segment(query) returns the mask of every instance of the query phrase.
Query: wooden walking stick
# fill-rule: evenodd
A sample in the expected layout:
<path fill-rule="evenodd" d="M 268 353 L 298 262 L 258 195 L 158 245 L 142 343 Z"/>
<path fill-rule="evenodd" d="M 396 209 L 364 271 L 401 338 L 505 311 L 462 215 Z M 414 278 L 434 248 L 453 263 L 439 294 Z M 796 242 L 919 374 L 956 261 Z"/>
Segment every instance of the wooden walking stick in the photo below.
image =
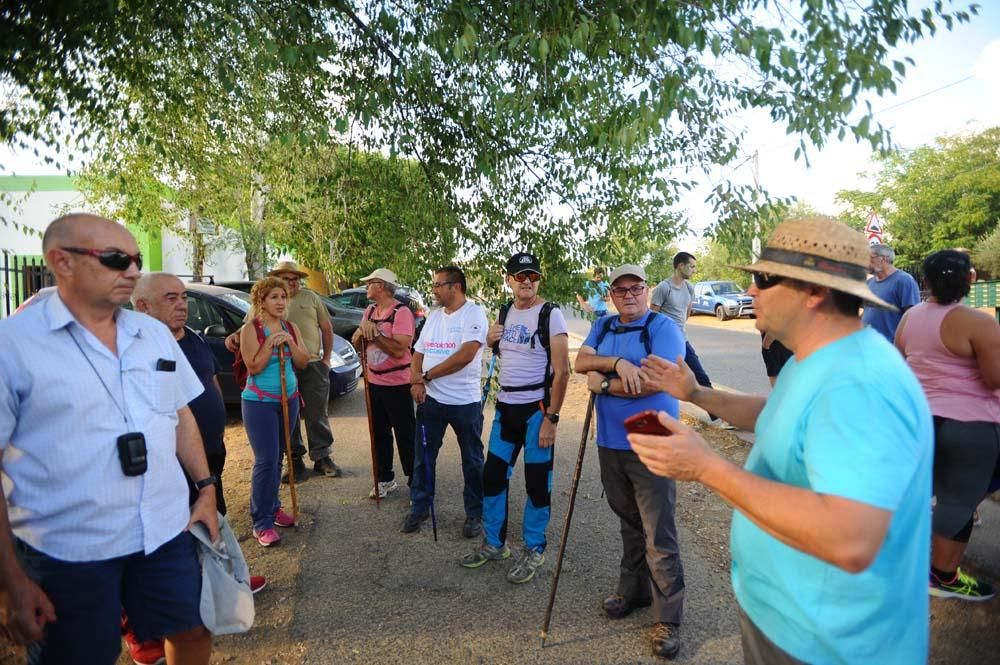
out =
<path fill-rule="evenodd" d="M 367 340 L 362 337 L 362 343 L 361 358 L 364 380 L 364 390 L 368 427 L 371 447 L 372 467 L 374 494 L 377 507 L 380 510 L 380 496 L 378 482 L 377 452 L 374 435 L 370 389 L 370 371 L 367 361 Z"/>
<path fill-rule="evenodd" d="M 594 407 L 596 394 L 591 392 L 588 404 L 583 427 L 567 513 L 565 519 L 553 581 L 541 632 L 542 646 L 544 648 L 548 632 L 557 589 L 566 547 L 571 521 L 573 514 L 588 438 Z"/>
<path fill-rule="evenodd" d="M 280 344 L 279 349 L 280 396 L 284 427 L 285 448 L 288 464 L 288 477 L 292 508 L 293 520 L 297 522 L 298 515 L 297 504 L 297 496 L 295 482 L 295 474 L 291 441 L 289 412 L 285 364 L 285 344 Z"/>

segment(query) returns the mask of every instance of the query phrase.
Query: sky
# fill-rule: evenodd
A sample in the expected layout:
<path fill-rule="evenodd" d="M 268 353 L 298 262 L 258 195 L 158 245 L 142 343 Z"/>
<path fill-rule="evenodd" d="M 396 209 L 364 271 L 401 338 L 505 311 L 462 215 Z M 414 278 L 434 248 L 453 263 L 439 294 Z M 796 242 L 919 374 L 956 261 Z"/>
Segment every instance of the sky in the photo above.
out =
<path fill-rule="evenodd" d="M 967 24 L 957 25 L 953 31 L 939 30 L 936 35 L 893 52 L 894 60 L 909 55 L 914 61 L 896 95 L 883 97 L 870 96 L 876 120 L 890 130 L 894 142 L 900 149 L 911 149 L 934 143 L 935 137 L 979 131 L 1000 124 L 1000 1 L 980 0 L 980 14 Z M 873 180 L 860 174 L 874 170 L 869 143 L 859 144 L 849 137 L 840 143 L 835 138 L 822 150 L 810 149 L 810 167 L 802 160 L 793 160 L 798 137 L 786 135 L 783 127 L 774 123 L 763 113 L 738 119 L 731 126 L 746 129 L 746 140 L 741 149 L 746 156 L 759 151 L 759 184 L 773 196 L 793 196 L 825 214 L 836 215 L 842 208 L 834 200 L 837 191 L 847 189 L 863 189 Z M 712 222 L 712 210 L 703 203 L 708 190 L 702 189 L 691 193 L 682 203 L 691 218 L 692 233 L 679 239 L 679 249 L 695 252 L 700 246 L 702 230 Z M 749 184 L 753 182 L 752 160 L 735 169 L 719 169 L 713 176 L 715 182 L 727 179 Z"/>
<path fill-rule="evenodd" d="M 953 31 L 941 30 L 934 36 L 897 50 L 892 59 L 910 56 L 914 61 L 896 95 L 870 98 L 876 119 L 889 129 L 897 146 L 906 150 L 933 143 L 935 137 L 982 130 L 1000 124 L 1000 0 L 980 0 L 980 13 L 968 24 L 957 25 Z M 743 155 L 759 154 L 759 184 L 774 196 L 793 196 L 826 214 L 835 215 L 841 210 L 834 197 L 839 190 L 862 188 L 872 180 L 861 175 L 873 168 L 869 144 L 856 144 L 851 137 L 837 143 L 835 136 L 823 150 L 810 149 L 810 165 L 792 158 L 799 139 L 785 134 L 784 128 L 760 112 L 733 118 L 728 125 L 746 130 Z M 704 202 L 709 186 L 691 192 L 681 203 L 691 221 L 691 233 L 678 239 L 678 246 L 685 251 L 697 251 L 704 230 L 712 221 L 712 211 Z M 0 146 L 0 175 L 55 175 L 63 172 L 27 152 L 13 152 Z M 710 177 L 708 186 L 728 178 L 743 183 L 753 183 L 753 160 L 735 168 L 719 169 Z M 910 3 L 914 15 L 928 2 Z M 969 5 L 969 1 L 959 1 L 955 9 Z"/>

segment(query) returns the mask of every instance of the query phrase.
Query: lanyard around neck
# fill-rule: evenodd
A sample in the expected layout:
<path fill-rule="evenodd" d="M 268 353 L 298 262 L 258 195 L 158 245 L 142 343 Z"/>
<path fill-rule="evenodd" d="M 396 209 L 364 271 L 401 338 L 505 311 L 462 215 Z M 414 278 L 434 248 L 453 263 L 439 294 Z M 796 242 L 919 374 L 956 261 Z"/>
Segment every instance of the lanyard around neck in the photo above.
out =
<path fill-rule="evenodd" d="M 112 392 L 79 342 L 68 325 L 65 329 L 99 380 L 115 407 L 122 416 L 125 423 L 128 424 L 128 417 L 125 411 L 118 403 Z M 121 375 L 121 360 L 119 356 L 119 378 Z M 122 387 L 122 396 L 123 404 L 125 399 L 124 390 Z"/>

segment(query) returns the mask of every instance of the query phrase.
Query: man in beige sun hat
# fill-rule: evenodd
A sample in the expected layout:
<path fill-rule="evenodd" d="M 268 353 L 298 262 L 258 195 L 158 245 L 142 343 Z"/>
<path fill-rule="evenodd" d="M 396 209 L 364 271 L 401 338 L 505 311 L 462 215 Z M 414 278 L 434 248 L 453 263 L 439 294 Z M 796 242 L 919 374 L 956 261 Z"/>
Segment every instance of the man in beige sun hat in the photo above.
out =
<path fill-rule="evenodd" d="M 699 386 L 681 358 L 675 363 L 653 356 L 643 362 L 643 386 L 662 389 L 679 399 L 690 401 L 755 434 L 755 443 L 742 470 L 715 453 L 696 431 L 661 412 L 659 419 L 672 436 L 629 435 L 632 448 L 654 474 L 703 483 L 735 507 L 731 531 L 732 579 L 739 610 L 746 664 L 820 662 L 914 663 L 928 660 L 928 588 L 932 446 L 932 420 L 922 389 L 900 355 L 878 332 L 862 326 L 859 316 L 861 301 L 891 308 L 869 290 L 865 281 L 870 254 L 863 235 L 836 221 L 808 219 L 784 222 L 776 228 L 757 262 L 739 269 L 752 273 L 757 327 L 771 334 L 793 352 L 768 397 L 716 391 Z"/>

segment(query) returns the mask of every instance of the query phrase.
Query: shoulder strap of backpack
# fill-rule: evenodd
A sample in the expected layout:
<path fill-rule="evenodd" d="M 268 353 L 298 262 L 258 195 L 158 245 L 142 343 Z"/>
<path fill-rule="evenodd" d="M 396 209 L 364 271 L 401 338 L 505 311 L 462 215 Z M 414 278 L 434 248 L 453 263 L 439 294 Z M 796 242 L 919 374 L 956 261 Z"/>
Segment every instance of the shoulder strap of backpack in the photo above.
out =
<path fill-rule="evenodd" d="M 651 338 L 649 329 L 654 320 L 660 316 L 660 313 L 655 311 L 650 311 L 644 324 L 640 334 L 640 338 L 644 345 L 647 356 L 652 353 Z"/>
<path fill-rule="evenodd" d="M 498 322 L 502 325 L 505 323 L 509 310 L 513 304 L 513 301 L 508 301 L 500 306 L 498 317 Z M 499 341 L 492 346 L 492 350 L 495 355 L 500 355 Z"/>
<path fill-rule="evenodd" d="M 608 315 L 600 322 L 601 328 L 598 333 L 594 349 L 597 350 L 604 339 L 611 329 L 614 320 L 614 316 Z"/>

